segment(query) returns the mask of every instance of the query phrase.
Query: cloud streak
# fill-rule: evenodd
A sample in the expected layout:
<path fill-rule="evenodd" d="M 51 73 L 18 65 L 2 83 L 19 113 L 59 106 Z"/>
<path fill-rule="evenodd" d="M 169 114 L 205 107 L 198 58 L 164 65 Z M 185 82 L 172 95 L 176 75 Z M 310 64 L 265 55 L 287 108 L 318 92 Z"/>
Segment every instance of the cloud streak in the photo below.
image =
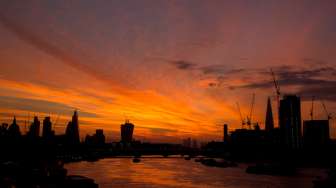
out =
<path fill-rule="evenodd" d="M 184 70 L 193 70 L 195 68 L 196 64 L 188 61 L 182 60 L 177 60 L 175 61 L 170 61 L 168 62 L 177 68 L 177 69 Z"/>
<path fill-rule="evenodd" d="M 274 70 L 279 84 L 282 88 L 284 93 L 286 93 L 286 88 L 291 87 L 296 87 L 295 93 L 301 95 L 304 100 L 309 99 L 313 95 L 325 100 L 336 101 L 336 90 L 336 69 L 328 64 L 324 61 L 312 58 L 305 58 L 301 59 L 306 63 L 302 66 L 296 65 L 279 65 L 268 68 L 257 68 L 253 69 L 241 68 L 231 68 L 226 65 L 220 64 L 201 66 L 195 63 L 184 61 L 185 60 L 173 61 L 176 68 L 186 71 L 196 71 L 201 73 L 201 78 L 200 78 L 205 86 L 211 88 L 222 87 L 226 87 L 230 89 L 266 89 L 274 87 L 270 71 L 270 68 Z"/>
<path fill-rule="evenodd" d="M 23 98 L 8 96 L 0 96 L 0 106 L 4 107 L 10 110 L 14 110 L 31 111 L 39 113 L 54 113 L 59 115 L 66 116 L 70 115 L 76 108 L 61 103 L 53 102 L 42 100 Z M 81 116 L 91 118 L 98 118 L 97 114 L 81 111 Z"/>
<path fill-rule="evenodd" d="M 332 91 L 336 91 L 336 71 L 333 67 L 327 66 L 319 67 L 315 68 L 311 67 L 305 67 L 305 68 L 293 66 L 281 66 L 272 68 L 277 76 L 277 80 L 279 84 L 282 88 L 283 92 L 286 93 L 286 87 L 295 87 L 297 88 L 295 92 L 300 95 L 305 99 L 309 96 L 316 96 L 322 99 L 332 101 L 336 101 L 336 93 Z M 273 83 L 271 79 L 270 74 L 267 70 L 261 70 L 256 73 L 256 77 L 258 76 L 262 78 L 261 80 L 256 79 L 252 76 L 250 80 L 245 80 L 244 84 L 236 85 L 231 85 L 232 88 L 239 89 L 245 88 L 252 89 L 262 89 L 269 88 L 273 87 Z"/>
<path fill-rule="evenodd" d="M 24 27 L 21 26 L 17 23 L 13 21 L 0 12 L 0 23 L 9 31 L 14 34 L 20 39 L 25 42 L 33 46 L 37 49 L 59 60 L 67 65 L 83 72 L 99 80 L 103 81 L 107 81 L 111 83 L 112 81 L 109 76 L 100 71 L 98 71 L 91 66 L 85 65 L 87 64 L 81 63 L 80 59 L 76 58 L 76 56 L 63 49 L 40 37 Z M 87 55 L 81 54 L 86 57 L 84 58 L 88 61 L 94 62 L 94 60 Z"/>

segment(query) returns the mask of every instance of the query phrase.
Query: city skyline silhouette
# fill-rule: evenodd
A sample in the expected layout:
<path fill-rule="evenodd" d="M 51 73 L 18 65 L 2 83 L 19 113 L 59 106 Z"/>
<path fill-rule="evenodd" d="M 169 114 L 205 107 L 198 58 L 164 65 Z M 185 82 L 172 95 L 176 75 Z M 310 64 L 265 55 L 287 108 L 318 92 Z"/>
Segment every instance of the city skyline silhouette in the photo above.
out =
<path fill-rule="evenodd" d="M 154 187 L 166 188 L 177 187 L 196 188 L 235 187 L 240 188 L 263 187 L 281 187 L 336 188 L 336 52 L 336 27 L 334 19 L 336 15 L 336 1 L 258 1 L 146 0 L 74 1 L 58 0 L 0 0 L 0 188 L 63 188 Z"/>
<path fill-rule="evenodd" d="M 82 123 L 87 131 L 93 133 L 96 127 L 102 127 L 109 132 L 108 139 L 112 140 L 118 136 L 119 123 L 128 117 L 138 125 L 138 136 L 155 141 L 170 142 L 182 137 L 196 137 L 201 140 L 221 139 L 218 126 L 228 122 L 233 130 L 240 127 L 240 117 L 235 105 L 238 101 L 244 117 L 248 115 L 250 110 L 250 95 L 256 93 L 253 117 L 263 128 L 266 102 L 265 98 L 271 97 L 272 106 L 276 106 L 276 102 L 272 76 L 269 72 L 271 68 L 275 73 L 283 94 L 298 94 L 302 99 L 302 117 L 307 120 L 310 116 L 311 97 L 316 96 L 314 117 L 321 119 L 326 116 L 320 101 L 324 101 L 329 112 L 335 112 L 335 70 L 333 66 L 336 59 L 328 50 L 333 48 L 325 38 L 329 37 L 331 42 L 334 37 L 329 23 L 334 14 L 332 7 L 326 1 L 315 7 L 313 2 L 300 4 L 284 3 L 275 8 L 272 2 L 265 3 L 265 8 L 254 5 L 249 6 L 232 2 L 202 3 L 180 5 L 168 2 L 142 3 L 123 2 L 119 5 L 115 2 L 104 3 L 96 1 L 96 9 L 90 9 L 89 3 L 68 3 L 34 2 L 17 3 L 12 1 L 2 1 L 0 13 L 1 36 L 3 53 L 1 56 L 1 90 L 0 103 L 1 109 L 0 120 L 10 123 L 12 117 L 16 114 L 19 122 L 27 121 L 28 116 L 48 114 L 55 119 L 59 116 L 59 126 L 64 126 L 71 111 L 76 108 L 82 111 Z M 231 7 L 245 14 L 239 15 L 229 11 L 221 11 Z M 175 20 L 181 16 L 189 24 L 181 25 Z M 335 137 L 335 124 L 332 119 L 332 130 L 330 134 Z M 113 11 L 118 6 L 124 8 L 125 12 Z M 204 24 L 209 25 L 202 30 L 195 30 Z M 261 17 L 260 12 L 265 12 L 269 18 Z M 188 38 L 189 28 L 194 31 Z M 148 3 L 151 11 L 145 11 Z M 204 15 L 203 19 L 197 19 L 199 15 Z M 185 17 L 177 13 L 184 12 Z M 273 112 L 276 121 L 277 113 Z M 281 17 L 282 13 L 289 17 Z M 136 9 L 133 4 L 139 4 Z M 311 5 L 315 11 L 310 10 Z M 88 23 L 91 27 L 85 27 Z"/>

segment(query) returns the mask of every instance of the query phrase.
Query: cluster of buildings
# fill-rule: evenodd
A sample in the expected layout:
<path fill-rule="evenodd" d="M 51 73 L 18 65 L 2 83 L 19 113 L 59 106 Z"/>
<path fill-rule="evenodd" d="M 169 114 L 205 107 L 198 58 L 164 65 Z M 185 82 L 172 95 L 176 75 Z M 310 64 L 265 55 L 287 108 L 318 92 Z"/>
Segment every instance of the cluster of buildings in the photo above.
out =
<path fill-rule="evenodd" d="M 104 133 L 102 129 L 97 129 L 95 134 L 93 135 L 86 135 L 85 140 L 85 144 L 89 145 L 98 146 L 103 146 L 105 143 L 106 139 Z"/>
<path fill-rule="evenodd" d="M 326 146 L 330 142 L 329 129 L 329 119 L 323 120 L 304 120 L 302 124 L 301 113 L 301 102 L 300 97 L 293 95 L 285 95 L 279 102 L 278 115 L 279 113 L 279 127 L 275 128 L 270 98 L 268 98 L 265 122 L 265 129 L 262 131 L 257 123 L 253 129 L 237 129 L 229 134 L 228 129 L 228 125 L 224 125 L 224 142 L 235 144 L 275 144 L 292 149 L 309 148 Z"/>
<path fill-rule="evenodd" d="M 41 123 L 37 116 L 35 116 L 28 130 L 26 135 L 23 135 L 20 130 L 20 126 L 18 125 L 15 116 L 11 125 L 4 123 L 0 126 L 0 138 L 8 138 L 12 140 L 18 140 L 24 137 L 34 141 L 41 140 L 51 143 L 62 143 L 66 144 L 75 145 L 80 143 L 79 125 L 78 120 L 78 114 L 75 110 L 71 121 L 69 121 L 66 127 L 64 135 L 55 135 L 53 128 L 52 122 L 50 117 L 45 117 L 42 123 L 42 130 L 41 128 Z M 134 126 L 129 120 L 125 120 L 127 121 L 121 125 L 120 130 L 121 138 L 120 142 L 125 143 L 129 143 L 133 142 L 133 138 Z M 97 129 L 94 135 L 86 135 L 84 142 L 89 145 L 104 145 L 106 140 L 104 133 L 102 129 Z M 43 133 L 39 133 L 41 129 Z"/>
<path fill-rule="evenodd" d="M 325 146 L 330 142 L 329 129 L 329 119 L 323 120 L 314 120 L 314 119 L 302 121 L 301 116 L 301 101 L 299 97 L 295 95 L 286 95 L 279 101 L 278 110 L 278 120 L 279 126 L 275 128 L 271 102 L 270 98 L 268 98 L 266 111 L 265 124 L 265 129 L 261 129 L 258 124 L 255 124 L 254 129 L 248 128 L 250 129 L 237 129 L 229 133 L 229 129 L 227 124 L 224 125 L 223 133 L 224 135 L 223 139 L 224 143 L 229 143 L 235 145 L 254 145 L 267 144 L 280 145 L 284 147 L 293 149 L 308 148 Z M 45 117 L 42 124 L 42 133 L 40 137 L 41 124 L 40 120 L 35 116 L 33 121 L 29 128 L 29 130 L 25 136 L 31 140 L 37 139 L 41 139 L 48 142 L 64 143 L 74 145 L 79 144 L 80 142 L 78 114 L 75 110 L 71 120 L 67 125 L 64 135 L 55 135 L 50 117 Z M 3 123 L 0 127 L 0 138 L 7 137 L 14 139 L 18 139 L 22 137 L 20 130 L 15 117 L 11 125 Z M 133 134 L 135 126 L 127 120 L 120 127 L 120 143 L 130 143 L 134 142 L 133 138 Z M 104 133 L 102 129 L 97 129 L 94 135 L 86 135 L 84 143 L 91 145 L 104 145 L 106 140 Z M 182 145 L 186 148 L 199 148 L 198 144 L 196 140 L 189 138 L 183 140 Z"/>
<path fill-rule="evenodd" d="M 45 117 L 42 124 L 42 134 L 40 137 L 40 131 L 41 123 L 37 116 L 35 116 L 31 125 L 30 126 L 28 131 L 26 135 L 22 135 L 20 129 L 19 124 L 18 126 L 15 116 L 11 125 L 4 123 L 1 125 L 0 132 L 0 136 L 3 138 L 8 138 L 15 141 L 20 139 L 25 136 L 30 140 L 36 141 L 38 140 L 42 140 L 46 142 L 57 142 L 61 140 L 62 143 L 71 144 L 79 144 L 80 142 L 79 132 L 78 117 L 77 111 L 75 111 L 72 117 L 72 121 L 69 122 L 66 128 L 65 135 L 56 135 L 52 128 L 52 123 L 50 117 Z"/>

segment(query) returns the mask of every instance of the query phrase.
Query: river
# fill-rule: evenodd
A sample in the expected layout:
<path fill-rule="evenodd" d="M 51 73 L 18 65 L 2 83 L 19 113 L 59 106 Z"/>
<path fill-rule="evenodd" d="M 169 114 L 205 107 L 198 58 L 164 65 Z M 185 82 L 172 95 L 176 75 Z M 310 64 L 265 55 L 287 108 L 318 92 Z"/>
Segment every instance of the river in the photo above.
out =
<path fill-rule="evenodd" d="M 182 158 L 142 158 L 140 163 L 133 163 L 131 158 L 109 158 L 93 162 L 80 162 L 70 163 L 65 165 L 69 175 L 80 175 L 92 178 L 98 183 L 100 188 L 138 188 L 142 187 L 153 188 L 173 188 L 177 187 L 196 188 L 206 187 L 211 188 L 250 188 L 254 187 L 263 188 L 308 188 L 313 186 L 312 181 L 316 176 L 322 176 L 324 171 L 320 169 L 299 169 L 298 174 L 293 177 L 282 177 L 262 175 L 245 174 L 246 164 L 239 164 L 239 166 L 234 168 L 226 168 L 208 167 L 190 160 L 185 160 Z"/>

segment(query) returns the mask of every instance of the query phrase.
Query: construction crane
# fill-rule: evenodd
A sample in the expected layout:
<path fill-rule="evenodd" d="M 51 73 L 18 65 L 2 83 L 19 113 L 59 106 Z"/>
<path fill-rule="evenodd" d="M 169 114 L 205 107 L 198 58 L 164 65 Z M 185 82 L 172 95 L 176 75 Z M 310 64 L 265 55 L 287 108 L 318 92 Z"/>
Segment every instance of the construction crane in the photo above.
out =
<path fill-rule="evenodd" d="M 328 122 L 331 118 L 332 119 L 331 113 L 328 112 L 324 102 L 321 100 L 321 103 L 325 112 L 327 116 Z"/>
<path fill-rule="evenodd" d="M 242 128 L 244 128 L 245 123 L 246 124 L 244 119 L 243 118 L 240 108 L 239 104 L 237 101 L 236 103 L 238 110 L 241 120 L 242 124 Z"/>
<path fill-rule="evenodd" d="M 252 98 L 250 112 L 249 116 L 247 118 L 247 123 L 246 123 L 248 126 L 250 130 L 251 128 L 252 120 L 252 116 L 255 100 L 255 95 L 253 92 Z"/>
<path fill-rule="evenodd" d="M 280 105 L 280 96 L 281 94 L 279 85 L 277 81 L 274 73 L 272 69 L 270 69 L 271 71 L 272 76 L 274 85 L 275 86 L 276 96 L 278 105 L 278 109 Z"/>
<path fill-rule="evenodd" d="M 310 112 L 311 120 L 315 119 L 314 118 L 313 113 L 314 108 L 314 104 L 315 96 L 312 96 L 311 110 Z"/>

